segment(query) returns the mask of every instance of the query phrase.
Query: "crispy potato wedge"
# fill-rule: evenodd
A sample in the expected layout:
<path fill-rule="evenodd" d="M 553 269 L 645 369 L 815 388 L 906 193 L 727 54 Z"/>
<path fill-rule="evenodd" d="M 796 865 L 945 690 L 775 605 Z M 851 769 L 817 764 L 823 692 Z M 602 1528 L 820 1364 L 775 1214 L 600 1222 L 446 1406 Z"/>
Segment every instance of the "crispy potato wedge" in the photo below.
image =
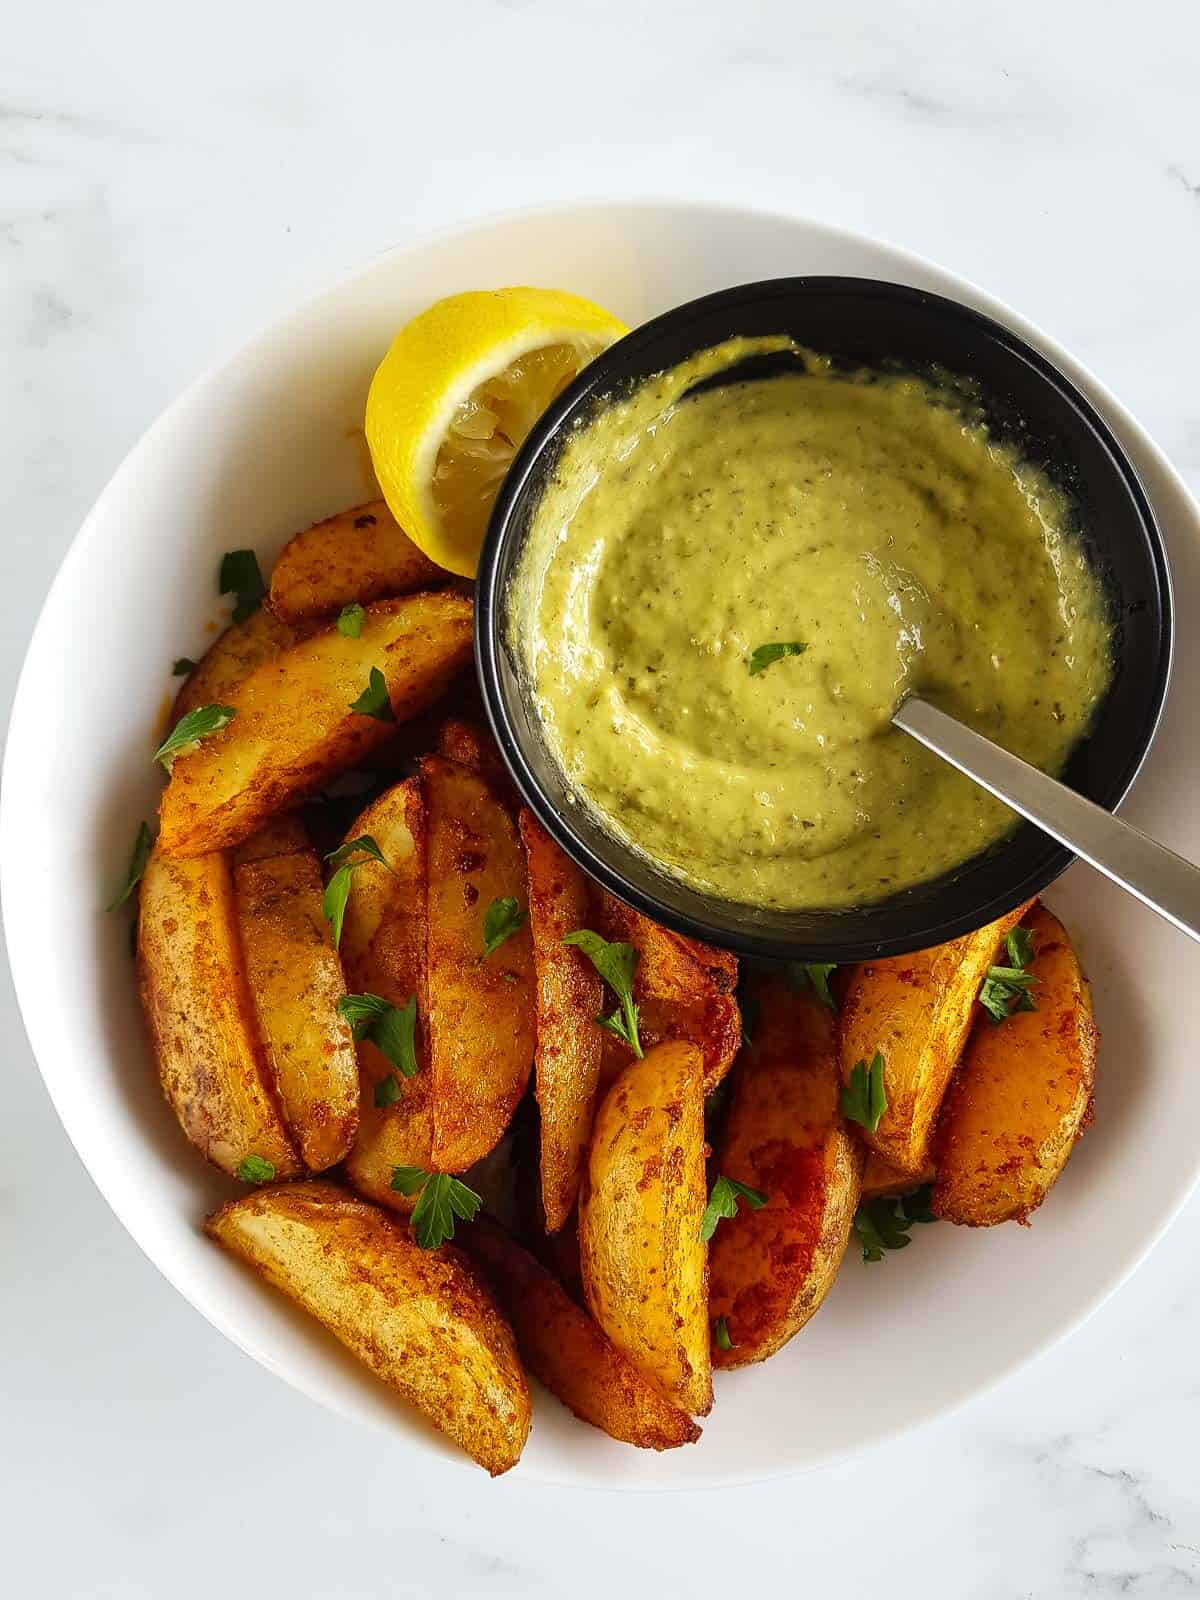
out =
<path fill-rule="evenodd" d="M 662 1450 L 697 1441 L 701 1429 L 681 1410 L 667 1401 L 628 1362 L 590 1317 L 534 1258 L 493 1221 L 481 1216 L 464 1232 L 463 1247 L 486 1277 L 515 1332 L 520 1355 L 528 1370 L 576 1415 L 616 1439 L 643 1448 Z"/>
<path fill-rule="evenodd" d="M 841 1009 L 842 1071 L 847 1082 L 857 1061 L 871 1062 L 877 1051 L 883 1056 L 887 1108 L 874 1132 L 863 1128 L 862 1137 L 891 1165 L 916 1177 L 928 1167 L 934 1118 L 974 1021 L 978 992 L 1003 936 L 1020 921 L 1028 906 L 1023 906 L 981 929 L 932 949 L 857 965 L 852 970 Z"/>
<path fill-rule="evenodd" d="M 520 806 L 520 798 L 498 748 L 490 733 L 476 722 L 457 717 L 450 717 L 443 722 L 438 732 L 437 754 L 479 774 L 489 785 L 494 795 L 515 814 Z"/>
<path fill-rule="evenodd" d="M 536 1024 L 535 1089 L 540 1115 L 540 1168 L 545 1230 L 551 1234 L 563 1227 L 575 1205 L 594 1113 L 605 1033 L 594 1020 L 602 1013 L 602 983 L 590 961 L 575 947 L 563 944 L 565 935 L 588 925 L 590 885 L 582 872 L 555 844 L 528 810 L 520 811 L 519 828 L 526 855 L 529 909 L 536 982 Z"/>
<path fill-rule="evenodd" d="M 163 1089 L 189 1139 L 206 1158 L 233 1176 L 246 1156 L 256 1155 L 272 1164 L 278 1177 L 292 1177 L 302 1170 L 274 1094 L 243 961 L 231 863 L 220 853 L 180 860 L 154 848 L 142 880 L 138 932 L 138 969 L 141 994 Z"/>
<path fill-rule="evenodd" d="M 741 1017 L 735 993 L 739 971 L 734 955 L 668 930 L 601 888 L 594 893 L 594 925 L 607 940 L 632 944 L 640 957 L 634 983 L 634 997 L 640 1012 L 639 1031 L 644 1049 L 665 1040 L 683 1039 L 695 1043 L 704 1055 L 705 1093 L 711 1093 L 728 1071 L 741 1044 Z M 606 1032 L 604 1036 L 605 1061 L 601 1079 L 606 1083 L 632 1059 L 632 1052 L 618 1037 Z"/>
<path fill-rule="evenodd" d="M 199 706 L 228 703 L 233 688 L 257 668 L 273 660 L 300 641 L 300 633 L 265 607 L 261 607 L 243 622 L 230 624 L 216 639 L 180 688 L 173 705 L 169 726 L 173 727 L 183 715 Z"/>
<path fill-rule="evenodd" d="M 165 853 L 189 856 L 239 843 L 276 812 L 287 808 L 394 733 L 393 724 L 350 710 L 350 705 L 366 688 L 372 666 L 383 672 L 394 716 L 401 722 L 435 700 L 455 673 L 470 660 L 472 603 L 459 594 L 444 591 L 379 602 L 369 607 L 360 637 L 351 640 L 331 626 L 258 668 L 231 689 L 227 700 L 237 713 L 232 723 L 177 758 L 161 804 L 161 844 Z"/>
<path fill-rule="evenodd" d="M 260 1189 L 224 1206 L 206 1223 L 207 1234 L 315 1317 L 357 1357 L 494 1476 L 511 1468 L 520 1457 L 531 1423 L 531 1400 L 511 1330 L 470 1261 L 452 1246 L 425 1252 L 412 1241 L 402 1222 L 329 1183 L 309 1182 Z"/>
<path fill-rule="evenodd" d="M 429 1064 L 425 965 L 427 937 L 424 806 L 418 781 L 411 778 L 389 790 L 364 811 L 351 826 L 347 837 L 374 836 L 388 863 L 388 869 L 368 861 L 355 870 L 343 921 L 342 956 L 348 991 L 375 993 L 398 1006 L 417 996 L 416 1052 L 420 1069 L 415 1077 L 403 1079 L 400 1099 L 385 1108 L 375 1105 L 375 1087 L 395 1069 L 370 1040 L 359 1042 L 360 1093 L 358 1134 L 346 1162 L 346 1174 L 357 1190 L 398 1211 L 411 1212 L 416 1200 L 391 1189 L 392 1170 L 398 1165 L 432 1168 L 433 1110 Z"/>
<path fill-rule="evenodd" d="M 323 882 L 318 858 L 297 822 L 291 818 L 270 825 L 234 853 L 235 902 L 246 973 L 284 1121 L 306 1167 L 316 1173 L 342 1159 L 352 1144 L 358 1118 L 359 1076 L 354 1042 L 348 1024 L 338 1015 L 337 1004 L 347 987 L 322 909 Z"/>
<path fill-rule="evenodd" d="M 354 601 L 361 603 L 429 588 L 452 576 L 429 560 L 400 528 L 381 499 L 339 513 L 295 535 L 283 549 L 271 574 L 270 603 L 280 619 L 293 621 L 331 615 Z"/>
<path fill-rule="evenodd" d="M 817 1310 L 834 1280 L 847 1244 L 860 1190 L 863 1150 L 846 1126 L 839 1108 L 841 1075 L 834 1014 L 810 992 L 796 993 L 779 977 L 755 980 L 751 991 L 759 1004 L 752 1045 L 743 1051 L 731 1077 L 732 1095 L 717 1163 L 718 1172 L 767 1193 L 767 1204 L 757 1211 L 741 1204 L 736 1217 L 721 1221 L 709 1245 L 709 1318 L 725 1317 L 733 1349 L 713 1346 L 713 1362 L 719 1367 L 736 1367 L 766 1359 L 790 1340 Z"/>
<path fill-rule="evenodd" d="M 1025 921 L 1034 936 L 1034 956 L 1029 968 L 1036 978 L 1035 1011 L 1014 1013 L 999 1025 L 982 1015 L 977 1021 L 942 1105 L 933 1142 L 938 1174 L 931 1204 L 936 1215 L 957 1223 L 983 1227 L 1010 1220 L 1024 1221 L 1043 1201 L 1061 1173 L 1089 1117 L 1095 1079 L 1097 1042 L 1088 985 L 1066 931 L 1051 913 L 1039 905 Z"/>
<path fill-rule="evenodd" d="M 873 1150 L 868 1150 L 863 1172 L 861 1190 L 861 1200 L 865 1202 L 877 1198 L 903 1195 L 934 1181 L 936 1174 L 932 1162 L 917 1174 L 905 1173 L 891 1165 Z"/>
<path fill-rule="evenodd" d="M 498 1144 L 526 1087 L 534 1054 L 534 988 L 532 947 L 527 923 L 485 958 L 483 928 L 488 907 L 498 898 L 525 899 L 525 866 L 513 819 L 478 775 L 441 757 L 428 756 L 419 763 L 427 826 L 426 854 L 428 895 L 427 1020 L 434 1115 L 433 1166 L 440 1171 L 463 1171 Z"/>
<path fill-rule="evenodd" d="M 691 1415 L 706 1415 L 712 1402 L 706 1247 L 699 1233 L 706 1203 L 702 1055 L 695 1043 L 674 1041 L 661 1044 L 624 1069 L 597 1112 L 579 1203 L 579 1240 L 582 1275 L 589 1309 L 611 1341 L 665 1397 Z"/>

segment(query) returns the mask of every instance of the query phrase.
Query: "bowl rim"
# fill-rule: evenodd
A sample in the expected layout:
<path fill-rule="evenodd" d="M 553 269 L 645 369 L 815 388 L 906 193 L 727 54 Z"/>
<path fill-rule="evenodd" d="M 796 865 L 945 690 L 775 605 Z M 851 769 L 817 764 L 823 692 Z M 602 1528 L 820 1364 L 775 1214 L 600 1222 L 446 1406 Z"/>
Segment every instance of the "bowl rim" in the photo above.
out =
<path fill-rule="evenodd" d="M 860 293 L 922 307 L 995 342 L 1033 369 L 1041 383 L 1057 390 L 1104 447 L 1143 525 L 1162 605 L 1153 675 L 1139 735 L 1110 787 L 1109 808 L 1117 812 L 1136 780 L 1157 736 L 1170 685 L 1175 645 L 1174 591 L 1163 534 L 1136 468 L 1100 412 L 1060 367 L 1004 323 L 951 297 L 887 279 L 830 274 L 811 274 L 753 280 L 683 302 L 632 329 L 588 364 L 537 420 L 511 462 L 491 511 L 475 580 L 475 664 L 489 726 L 520 795 L 551 838 L 582 870 L 619 898 L 676 932 L 730 949 L 740 956 L 770 960 L 834 960 L 845 963 L 900 955 L 955 939 L 997 919 L 1041 893 L 1077 860 L 1076 854 L 1047 836 L 1044 862 L 987 899 L 904 932 L 878 938 L 837 938 L 833 912 L 828 936 L 817 940 L 734 926 L 699 910 L 691 914 L 663 901 L 612 863 L 633 857 L 633 849 L 611 834 L 611 860 L 600 856 L 578 833 L 543 788 L 526 754 L 501 684 L 502 626 L 505 614 L 500 568 L 521 502 L 546 450 L 554 448 L 571 416 L 604 388 L 614 366 L 691 323 L 748 301 L 779 300 L 814 291 Z"/>
<path fill-rule="evenodd" d="M 552 218 L 669 216 L 672 220 L 702 216 L 710 222 L 783 225 L 806 230 L 815 240 L 883 253 L 896 269 L 926 275 L 990 308 L 1064 359 L 1119 426 L 1187 521 L 1185 536 L 1200 528 L 1200 501 L 1156 437 L 1101 376 L 1055 335 L 978 280 L 890 236 L 841 225 L 790 207 L 737 203 L 694 192 L 667 196 L 604 194 L 580 202 L 556 201 L 491 211 L 421 230 L 396 245 L 320 277 L 301 294 L 283 298 L 277 310 L 243 335 L 230 336 L 132 440 L 94 495 L 37 607 L 14 692 L 0 784 L 0 901 L 17 1007 L 39 1076 L 69 1142 L 102 1198 L 145 1257 L 184 1299 L 233 1346 L 298 1393 L 352 1422 L 365 1422 L 397 1438 L 392 1424 L 362 1413 L 309 1374 L 277 1358 L 269 1344 L 254 1335 L 225 1293 L 216 1293 L 182 1262 L 175 1247 L 156 1230 L 143 1195 L 130 1187 L 117 1152 L 98 1140 L 86 1107 L 74 1092 L 74 1062 L 61 1021 L 38 1005 L 38 964 L 44 952 L 26 937 L 15 877 L 6 870 L 24 861 L 24 844 L 17 827 L 20 760 L 38 747 L 36 698 L 42 689 L 35 673 L 57 608 L 88 548 L 95 544 L 109 498 L 138 472 L 141 458 L 210 386 L 218 383 L 263 341 L 383 266 L 491 228 Z M 1148 1228 L 1058 1318 L 1022 1348 L 997 1359 L 986 1377 L 921 1403 L 901 1419 L 866 1428 L 857 1438 L 804 1459 L 721 1470 L 684 1485 L 677 1476 L 615 1480 L 524 1460 L 518 1470 L 522 1482 L 577 1490 L 601 1488 L 648 1494 L 729 1487 L 791 1477 L 858 1455 L 962 1410 L 1060 1346 L 1119 1291 L 1165 1236 L 1200 1179 L 1200 1166 L 1193 1160 Z M 448 1455 L 441 1463 L 459 1475 L 472 1470 L 466 1459 Z M 419 1452 L 427 1462 L 437 1455 L 427 1448 Z"/>

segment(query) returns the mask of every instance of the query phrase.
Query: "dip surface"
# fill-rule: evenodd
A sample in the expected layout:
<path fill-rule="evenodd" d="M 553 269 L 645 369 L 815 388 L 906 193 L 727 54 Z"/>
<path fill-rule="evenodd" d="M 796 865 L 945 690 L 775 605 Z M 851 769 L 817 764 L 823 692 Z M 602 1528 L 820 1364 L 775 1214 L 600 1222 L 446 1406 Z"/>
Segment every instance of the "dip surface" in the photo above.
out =
<path fill-rule="evenodd" d="M 1010 811 L 889 724 L 906 693 L 918 692 L 1044 770 L 1057 771 L 1083 732 L 1111 677 L 1111 630 L 1101 586 L 1072 530 L 1071 506 L 1041 472 L 991 437 L 958 396 L 911 375 L 836 374 L 824 359 L 797 351 L 795 371 L 686 394 L 691 384 L 753 353 L 789 347 L 781 340 L 733 340 L 643 384 L 629 397 L 603 407 L 572 434 L 536 510 L 509 597 L 509 642 L 526 675 L 550 747 L 578 797 L 614 831 L 685 880 L 727 899 L 782 908 L 846 906 L 876 900 L 956 866 L 1002 837 L 1016 821 Z M 805 646 L 751 675 L 752 652 L 778 642 Z"/>

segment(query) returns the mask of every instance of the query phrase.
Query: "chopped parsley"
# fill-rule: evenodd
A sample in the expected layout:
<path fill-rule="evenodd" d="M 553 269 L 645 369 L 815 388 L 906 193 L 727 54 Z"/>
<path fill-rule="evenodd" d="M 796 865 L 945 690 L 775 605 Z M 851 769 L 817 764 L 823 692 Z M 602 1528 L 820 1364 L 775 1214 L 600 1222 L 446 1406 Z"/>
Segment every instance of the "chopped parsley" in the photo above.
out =
<path fill-rule="evenodd" d="M 175 758 L 190 747 L 228 725 L 237 714 L 236 707 L 208 705 L 198 707 L 187 713 L 178 721 L 172 731 L 156 751 L 153 759 L 162 763 L 167 770 L 171 771 Z"/>
<path fill-rule="evenodd" d="M 232 619 L 235 623 L 243 622 L 258 609 L 266 593 L 266 588 L 255 552 L 248 549 L 229 551 L 223 556 L 219 570 L 218 587 L 221 595 L 232 594 L 236 598 Z"/>
<path fill-rule="evenodd" d="M 914 1224 L 926 1224 L 936 1221 L 930 1205 L 932 1186 L 926 1185 L 909 1194 L 897 1197 L 881 1196 L 860 1205 L 854 1215 L 853 1229 L 862 1249 L 862 1258 L 865 1263 L 880 1262 L 886 1252 L 905 1248 L 911 1242 L 908 1229 Z"/>
<path fill-rule="evenodd" d="M 744 1199 L 751 1209 L 758 1210 L 767 1204 L 768 1194 L 720 1174 L 714 1182 L 701 1223 L 700 1236 L 703 1242 L 711 1239 L 720 1221 L 736 1217 L 738 1209 L 738 1198 Z"/>
<path fill-rule="evenodd" d="M 1034 942 L 1031 930 L 1016 927 L 1006 935 L 1006 947 L 1011 965 L 990 967 L 979 994 L 979 1001 L 996 1025 L 1016 1012 L 1033 1012 L 1036 1006 L 1031 990 L 1038 981 L 1034 975 L 1026 970 L 1034 955 Z"/>
<path fill-rule="evenodd" d="M 455 1235 L 455 1217 L 471 1222 L 482 1205 L 481 1196 L 450 1174 L 427 1172 L 419 1167 L 397 1166 L 392 1170 L 391 1189 L 406 1195 L 419 1194 L 418 1200 L 411 1217 L 411 1223 L 417 1244 L 424 1250 L 435 1249 Z"/>
<path fill-rule="evenodd" d="M 869 1066 L 864 1060 L 856 1061 L 849 1079 L 840 1090 L 840 1107 L 844 1117 L 874 1132 L 887 1108 L 887 1100 L 884 1082 L 884 1059 L 877 1050 Z"/>
<path fill-rule="evenodd" d="M 807 645 L 799 640 L 790 642 L 777 642 L 761 645 L 754 649 L 749 659 L 749 668 L 750 676 L 757 676 L 779 660 L 789 656 L 799 656 L 807 650 Z"/>
<path fill-rule="evenodd" d="M 369 675 L 368 686 L 348 708 L 352 711 L 388 723 L 394 723 L 396 718 L 390 702 L 385 678 L 379 668 L 371 667 Z"/>
<path fill-rule="evenodd" d="M 149 825 L 143 820 L 139 825 L 125 879 L 119 893 L 106 908 L 109 912 L 115 911 L 129 901 L 144 874 L 151 850 L 153 839 Z"/>
<path fill-rule="evenodd" d="M 638 1032 L 639 1009 L 633 999 L 632 989 L 635 972 L 640 958 L 639 953 L 632 945 L 608 941 L 590 929 L 579 929 L 565 936 L 562 943 L 577 947 L 586 955 L 602 979 L 616 994 L 620 1005 L 613 1015 L 597 1017 L 595 1021 L 627 1043 L 639 1059 L 644 1055 Z"/>
<path fill-rule="evenodd" d="M 486 910 L 483 927 L 484 955 L 489 956 L 512 935 L 522 927 L 527 919 L 527 912 L 521 908 L 516 898 L 502 897 L 493 900 Z"/>

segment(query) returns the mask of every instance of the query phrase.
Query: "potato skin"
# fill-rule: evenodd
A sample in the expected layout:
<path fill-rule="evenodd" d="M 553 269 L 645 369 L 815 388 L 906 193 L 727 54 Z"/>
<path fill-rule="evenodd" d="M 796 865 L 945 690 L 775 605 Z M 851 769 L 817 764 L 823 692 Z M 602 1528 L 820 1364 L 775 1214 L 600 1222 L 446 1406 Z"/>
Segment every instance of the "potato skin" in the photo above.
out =
<path fill-rule="evenodd" d="M 451 575 L 428 559 L 401 529 L 381 499 L 340 512 L 293 536 L 282 551 L 271 574 L 270 601 L 275 613 L 286 622 L 332 615 L 351 602 L 366 603 L 383 597 L 401 595 L 451 580 Z"/>
<path fill-rule="evenodd" d="M 593 893 L 593 925 L 607 940 L 631 944 L 640 954 L 634 982 L 634 997 L 640 1012 L 639 1033 L 644 1050 L 664 1040 L 690 1040 L 700 1048 L 704 1057 L 705 1093 L 711 1093 L 730 1068 L 741 1043 L 741 1018 L 736 996 L 739 963 L 731 953 L 670 931 L 599 887 Z M 605 1032 L 601 1081 L 605 1086 L 633 1058 L 630 1049 L 614 1035 Z"/>
<path fill-rule="evenodd" d="M 936 1176 L 932 1162 L 918 1174 L 907 1174 L 892 1166 L 873 1150 L 868 1152 L 863 1172 L 860 1199 L 864 1202 L 877 1198 L 901 1195 L 933 1182 Z"/>
<path fill-rule="evenodd" d="M 301 634 L 264 605 L 241 623 L 232 623 L 217 637 L 180 688 L 171 712 L 171 727 L 189 711 L 203 705 L 226 704 L 234 687 L 258 667 L 273 660 L 300 640 Z"/>
<path fill-rule="evenodd" d="M 432 1168 L 433 1108 L 429 1065 L 426 966 L 427 920 L 424 804 L 418 780 L 409 779 L 387 791 L 358 816 L 347 833 L 349 839 L 369 833 L 378 842 L 389 868 L 367 861 L 354 872 L 343 924 L 342 957 L 349 992 L 374 992 L 398 1007 L 417 997 L 416 1053 L 420 1069 L 415 1077 L 403 1079 L 399 1100 L 387 1107 L 375 1106 L 375 1086 L 395 1070 L 374 1044 L 365 1039 L 358 1044 L 360 1091 L 358 1134 L 346 1161 L 346 1173 L 354 1187 L 370 1198 L 400 1212 L 412 1212 L 416 1199 L 391 1189 L 392 1170 L 398 1165 Z"/>
<path fill-rule="evenodd" d="M 660 1394 L 691 1415 L 706 1415 L 712 1402 L 706 1246 L 699 1233 L 706 1202 L 703 1109 L 703 1059 L 697 1045 L 671 1040 L 625 1068 L 597 1112 L 579 1203 L 579 1242 L 582 1275 L 589 1309 L 608 1337 Z"/>
<path fill-rule="evenodd" d="M 576 1203 L 596 1103 L 604 1035 L 595 1020 L 603 1005 L 602 983 L 590 961 L 577 948 L 562 943 L 566 935 L 588 925 L 590 885 L 582 872 L 558 847 L 528 810 L 521 811 L 518 824 L 527 862 L 529 913 L 536 981 L 536 1037 L 535 1082 L 540 1118 L 541 1195 L 546 1232 L 555 1233 L 564 1226 Z"/>
<path fill-rule="evenodd" d="M 1034 937 L 1035 953 L 1029 969 L 1037 979 L 1035 1011 L 1014 1013 L 998 1025 L 983 1015 L 977 1021 L 961 1063 L 942 1104 L 934 1142 L 938 1176 L 931 1206 L 938 1217 L 972 1226 L 987 1226 L 1010 1220 L 1024 1221 L 1042 1202 L 1062 1172 L 1089 1116 L 1094 1086 L 1098 1035 L 1093 1021 L 1089 989 L 1068 936 L 1055 916 L 1040 906 L 1025 920 Z"/>
<path fill-rule="evenodd" d="M 308 1170 L 318 1172 L 341 1160 L 351 1146 L 358 1121 L 358 1064 L 351 1030 L 336 1008 L 347 987 L 322 908 L 323 884 L 318 856 L 303 836 L 289 849 L 284 829 L 269 827 L 236 852 L 234 870 L 235 898 L 245 969 L 275 1087 L 290 1134 Z"/>
<path fill-rule="evenodd" d="M 701 1429 L 681 1410 L 667 1401 L 625 1359 L 593 1320 L 535 1258 L 489 1218 L 481 1217 L 463 1231 L 462 1246 L 483 1272 L 514 1329 L 521 1356 L 529 1370 L 578 1417 L 620 1441 L 660 1451 L 697 1441 Z"/>
<path fill-rule="evenodd" d="M 427 1016 L 434 1123 L 433 1166 L 440 1171 L 463 1171 L 498 1144 L 526 1087 L 534 1055 L 534 988 L 532 947 L 527 923 L 488 956 L 484 955 L 483 921 L 493 899 L 509 897 L 526 902 L 525 867 L 513 819 L 477 774 L 435 755 L 418 763 L 427 821 L 426 860 L 428 895 Z"/>
<path fill-rule="evenodd" d="M 330 1184 L 309 1182 L 259 1189 L 221 1208 L 205 1225 L 210 1236 L 324 1324 L 347 1348 L 494 1476 L 510 1469 L 520 1457 L 531 1423 L 531 1400 L 511 1329 L 469 1259 L 449 1245 L 433 1252 L 419 1249 L 400 1220 Z"/>
<path fill-rule="evenodd" d="M 713 1344 L 715 1366 L 736 1367 L 766 1359 L 790 1340 L 816 1311 L 833 1282 L 845 1250 L 860 1191 L 863 1151 L 843 1121 L 839 1106 L 841 1079 L 834 1014 L 811 993 L 794 993 L 780 977 L 758 979 L 751 989 L 759 1004 L 752 1045 L 743 1050 L 731 1076 L 732 1095 L 716 1170 L 768 1194 L 767 1204 L 758 1211 L 740 1203 L 737 1217 L 720 1222 L 709 1247 L 709 1311 L 712 1321 L 724 1315 L 733 1346 L 728 1352 Z"/>
<path fill-rule="evenodd" d="M 206 1158 L 231 1175 L 249 1154 L 271 1161 L 278 1177 L 298 1176 L 301 1168 L 275 1097 L 243 964 L 231 864 L 220 852 L 180 861 L 154 848 L 142 880 L 138 934 L 138 971 L 141 996 L 163 1089 L 189 1139 Z"/>
<path fill-rule="evenodd" d="M 345 638 L 332 625 L 258 668 L 229 690 L 228 703 L 237 713 L 232 723 L 177 758 L 160 806 L 162 848 L 166 853 L 188 856 L 238 844 L 273 814 L 289 807 L 393 735 L 394 725 L 350 710 L 351 703 L 365 690 L 372 666 L 383 672 L 395 718 L 402 722 L 432 702 L 470 658 L 472 603 L 457 593 L 442 591 L 378 602 L 368 608 L 360 638 Z"/>
<path fill-rule="evenodd" d="M 860 1129 L 862 1138 L 889 1164 L 916 1179 L 930 1164 L 930 1138 L 938 1108 L 974 1021 L 978 991 L 1004 935 L 1022 919 L 1028 904 L 971 933 L 931 949 L 857 965 L 852 968 L 840 1012 L 843 1080 L 848 1081 L 858 1060 L 870 1063 L 877 1050 L 883 1057 L 887 1107 L 876 1130 Z"/>

